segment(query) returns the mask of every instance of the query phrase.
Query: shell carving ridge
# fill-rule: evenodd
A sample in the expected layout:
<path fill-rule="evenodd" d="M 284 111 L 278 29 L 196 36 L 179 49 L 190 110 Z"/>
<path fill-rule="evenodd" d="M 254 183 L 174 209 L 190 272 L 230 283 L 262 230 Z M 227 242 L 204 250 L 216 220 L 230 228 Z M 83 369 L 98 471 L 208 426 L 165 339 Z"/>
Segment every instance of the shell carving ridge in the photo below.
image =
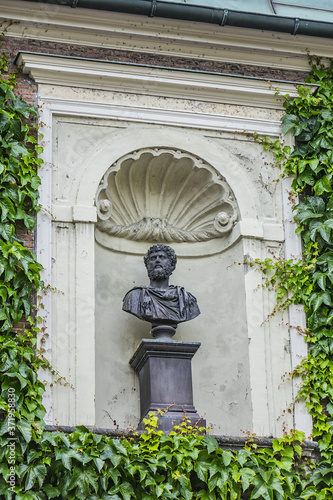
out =
<path fill-rule="evenodd" d="M 198 242 L 225 236 L 230 232 L 238 218 L 238 212 L 235 197 L 225 180 L 208 164 L 186 152 L 164 149 L 144 149 L 130 154 L 122 158 L 110 167 L 104 176 L 98 189 L 96 202 L 98 211 L 98 229 L 110 235 L 132 240 L 152 242 Z"/>

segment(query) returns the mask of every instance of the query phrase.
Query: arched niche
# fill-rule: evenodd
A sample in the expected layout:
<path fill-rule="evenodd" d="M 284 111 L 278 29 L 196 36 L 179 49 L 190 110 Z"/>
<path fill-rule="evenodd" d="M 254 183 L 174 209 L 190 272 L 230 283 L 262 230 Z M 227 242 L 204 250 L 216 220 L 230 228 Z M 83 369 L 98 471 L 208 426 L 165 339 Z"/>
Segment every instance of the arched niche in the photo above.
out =
<path fill-rule="evenodd" d="M 150 337 L 150 324 L 122 312 L 122 298 L 130 288 L 148 283 L 142 257 L 151 245 L 158 242 L 170 244 L 178 254 L 178 265 L 171 279 L 172 284 L 184 286 L 197 297 L 202 313 L 195 321 L 179 325 L 175 340 L 200 341 L 202 345 L 193 361 L 193 379 L 195 403 L 200 414 L 205 414 L 209 425 L 215 425 L 217 433 L 237 434 L 238 428 L 252 429 L 252 409 L 248 339 L 246 293 L 243 268 L 232 264 L 243 261 L 243 245 L 239 230 L 241 215 L 235 195 L 220 171 L 202 158 L 188 151 L 167 147 L 146 147 L 125 154 L 109 167 L 102 178 L 96 193 L 97 221 L 95 230 L 96 314 L 96 422 L 99 427 L 107 427 L 114 421 L 122 428 L 139 423 L 139 390 L 137 376 L 128 363 L 141 338 Z"/>

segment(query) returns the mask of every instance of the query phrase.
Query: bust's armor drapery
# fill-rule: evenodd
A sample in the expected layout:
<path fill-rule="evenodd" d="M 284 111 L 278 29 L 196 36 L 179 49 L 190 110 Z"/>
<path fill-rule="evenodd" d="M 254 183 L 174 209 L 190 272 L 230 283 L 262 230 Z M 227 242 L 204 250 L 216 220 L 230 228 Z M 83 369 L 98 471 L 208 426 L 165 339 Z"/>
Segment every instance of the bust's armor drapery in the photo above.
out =
<path fill-rule="evenodd" d="M 199 315 L 200 313 L 196 298 L 182 287 L 170 285 L 167 289 L 154 288 L 145 286 L 132 288 L 125 296 L 123 303 L 123 310 L 130 313 L 143 320 L 153 323 L 179 323 L 193 319 Z"/>

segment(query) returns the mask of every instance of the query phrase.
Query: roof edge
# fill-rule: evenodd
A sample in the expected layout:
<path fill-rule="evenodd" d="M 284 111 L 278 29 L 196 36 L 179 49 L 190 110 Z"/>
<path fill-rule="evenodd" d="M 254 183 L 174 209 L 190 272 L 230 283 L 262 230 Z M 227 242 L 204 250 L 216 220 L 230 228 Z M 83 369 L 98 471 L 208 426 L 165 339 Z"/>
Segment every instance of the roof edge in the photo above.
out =
<path fill-rule="evenodd" d="M 162 0 L 119 0 L 27 0 L 34 2 L 67 6 L 73 8 L 80 8 L 118 12 L 155 17 L 169 18 L 187 21 L 215 24 L 222 26 L 226 25 L 236 27 L 288 33 L 294 35 L 298 35 L 313 36 L 323 38 L 333 38 L 333 23 L 315 21 L 298 18 L 284 17 L 276 15 L 260 14 L 213 8 L 214 7 L 196 6 L 185 4 L 177 4 Z"/>

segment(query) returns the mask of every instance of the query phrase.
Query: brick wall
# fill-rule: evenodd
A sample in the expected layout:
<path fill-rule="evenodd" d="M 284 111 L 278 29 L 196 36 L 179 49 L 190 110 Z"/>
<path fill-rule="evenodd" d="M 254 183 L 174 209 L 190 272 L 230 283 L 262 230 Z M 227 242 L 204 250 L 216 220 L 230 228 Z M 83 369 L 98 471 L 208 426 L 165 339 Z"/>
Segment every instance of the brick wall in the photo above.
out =
<path fill-rule="evenodd" d="M 2 37 L 2 50 L 8 54 L 12 62 L 14 61 L 16 56 L 19 51 L 27 51 L 83 58 L 134 63 L 186 69 L 232 74 L 244 76 L 253 76 L 269 80 L 273 79 L 303 82 L 306 75 L 306 72 L 285 70 L 277 68 L 248 66 L 239 64 L 209 61 L 210 60 L 182 58 L 178 56 L 167 56 L 155 54 L 108 49 L 100 47 L 94 47 L 65 44 L 29 39 L 24 39 L 7 37 Z M 23 76 L 21 91 L 25 93 L 25 85 L 31 81 Z M 27 91 L 27 98 L 29 98 L 29 91 Z"/>

